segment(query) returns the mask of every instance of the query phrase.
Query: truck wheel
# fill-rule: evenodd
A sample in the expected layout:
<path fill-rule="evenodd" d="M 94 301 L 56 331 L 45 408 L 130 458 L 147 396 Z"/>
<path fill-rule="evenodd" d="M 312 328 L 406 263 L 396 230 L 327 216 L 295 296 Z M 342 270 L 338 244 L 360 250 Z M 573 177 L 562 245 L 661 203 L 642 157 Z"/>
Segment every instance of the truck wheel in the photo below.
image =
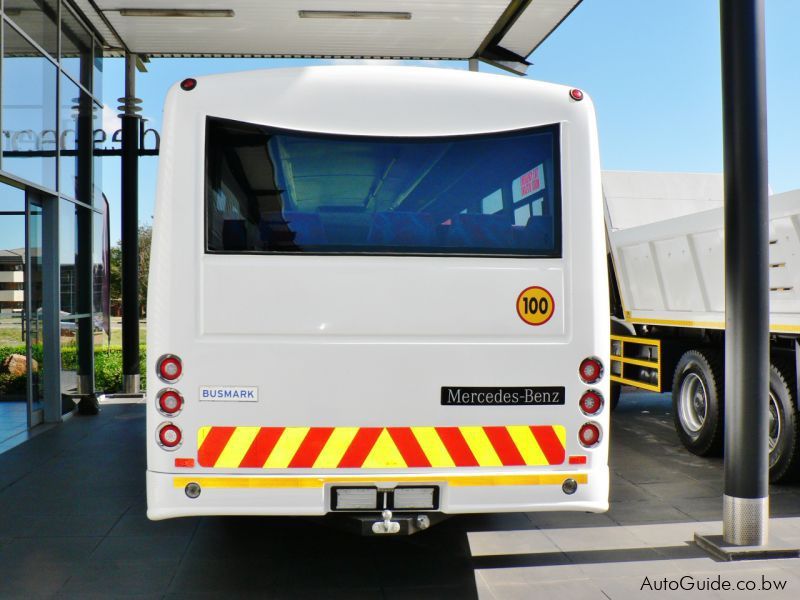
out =
<path fill-rule="evenodd" d="M 616 383 L 612 382 L 610 385 L 610 407 L 612 411 L 616 409 L 619 402 L 620 397 L 621 393 L 621 384 Z"/>
<path fill-rule="evenodd" d="M 793 361 L 775 361 L 770 367 L 769 418 L 769 474 L 771 483 L 796 481 L 800 474 L 800 422 L 795 395 L 795 370 Z"/>
<path fill-rule="evenodd" d="M 672 402 L 674 423 L 681 442 L 692 453 L 700 456 L 717 455 L 721 453 L 723 445 L 724 405 L 724 378 L 721 357 L 710 349 L 703 350 L 690 350 L 683 354 L 676 367 L 672 387 Z"/>

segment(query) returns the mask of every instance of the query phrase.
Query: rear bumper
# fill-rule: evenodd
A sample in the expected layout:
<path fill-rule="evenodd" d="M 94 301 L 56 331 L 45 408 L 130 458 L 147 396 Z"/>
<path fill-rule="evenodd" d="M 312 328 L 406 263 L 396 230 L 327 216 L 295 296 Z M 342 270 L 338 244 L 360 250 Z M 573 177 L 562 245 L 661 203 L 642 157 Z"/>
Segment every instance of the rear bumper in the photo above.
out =
<path fill-rule="evenodd" d="M 373 486 L 384 488 L 413 484 L 436 485 L 439 489 L 439 512 L 448 514 L 545 511 L 564 510 L 602 512 L 608 510 L 609 470 L 605 467 L 588 470 L 553 471 L 460 469 L 434 473 L 401 473 L 306 475 L 221 475 L 147 472 L 148 517 L 153 520 L 190 516 L 231 515 L 273 515 L 320 516 L 331 512 L 331 487 L 344 485 Z M 199 497 L 190 500 L 184 489 L 188 482 L 198 483 L 202 490 Z M 578 481 L 577 491 L 569 496 L 562 491 L 562 483 L 567 477 Z"/>

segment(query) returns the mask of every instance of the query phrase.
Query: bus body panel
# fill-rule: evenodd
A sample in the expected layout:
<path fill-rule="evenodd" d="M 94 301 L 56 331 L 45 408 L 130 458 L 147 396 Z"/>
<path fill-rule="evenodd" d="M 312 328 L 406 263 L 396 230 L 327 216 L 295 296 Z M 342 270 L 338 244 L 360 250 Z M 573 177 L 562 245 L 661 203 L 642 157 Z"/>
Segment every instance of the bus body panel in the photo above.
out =
<path fill-rule="evenodd" d="M 400 482 L 433 481 L 440 490 L 440 511 L 453 513 L 525 510 L 607 510 L 608 497 L 608 405 L 592 419 L 582 414 L 577 403 L 584 390 L 595 389 L 608 399 L 608 378 L 588 387 L 579 379 L 578 368 L 584 357 L 596 357 L 608 369 L 608 297 L 596 128 L 591 100 L 573 101 L 567 87 L 499 76 L 429 68 L 357 66 L 276 70 L 198 78 L 193 92 L 172 87 L 165 106 L 149 285 L 147 374 L 148 516 L 158 518 L 205 514 L 323 514 L 331 509 L 331 486 L 373 482 L 390 488 Z M 209 116 L 303 132 L 366 136 L 427 137 L 485 134 L 556 124 L 560 127 L 561 258 L 496 256 L 245 255 L 206 253 L 205 197 L 206 123 Z M 238 465 L 254 437 L 281 427 L 297 436 L 295 455 L 302 445 L 302 428 L 399 428 L 419 437 L 421 428 L 459 428 L 480 466 L 391 467 L 391 461 L 365 460 L 361 468 L 322 468 L 284 461 L 255 467 Z M 485 434 L 479 428 L 551 427 L 562 443 L 563 459 L 559 464 L 500 464 L 479 455 Z M 564 404 L 447 405 L 443 400 L 445 388 L 563 388 Z M 526 324 L 517 312 L 517 296 L 531 285 L 545 287 L 556 305 L 551 318 L 539 327 Z M 166 353 L 179 356 L 184 366 L 180 380 L 168 386 L 156 377 L 157 359 Z M 186 402 L 177 417 L 166 417 L 156 409 L 158 391 L 168 387 L 179 390 Z M 239 428 L 211 461 L 200 452 L 212 429 Z M 157 443 L 157 427 L 173 421 L 184 434 L 179 448 L 168 452 Z M 599 445 L 588 450 L 578 443 L 578 428 L 589 420 L 603 431 Z M 254 398 L 202 399 L 204 392 L 255 389 Z M 549 474 L 548 484 L 505 483 L 502 476 Z M 186 497 L 185 478 L 210 482 L 196 500 Z M 560 482 L 571 475 L 583 481 L 574 495 L 565 495 Z M 585 463 L 569 464 L 570 456 L 585 457 Z M 389 446 L 387 429 L 377 440 Z M 460 475 L 489 479 L 458 480 Z M 523 454 L 540 450 L 517 447 Z"/>
<path fill-rule="evenodd" d="M 551 318 L 536 330 L 537 339 L 565 340 L 564 270 L 545 264 L 533 267 L 520 258 L 492 258 L 492 268 L 501 271 L 510 298 L 491 285 L 473 285 L 486 274 L 486 259 L 453 257 L 405 257 L 402 263 L 395 257 L 371 256 L 307 256 L 299 265 L 296 256 L 270 256 L 269 281 L 253 280 L 247 294 L 228 293 L 225 282 L 246 281 L 263 266 L 263 256 L 231 256 L 209 255 L 201 268 L 199 326 L 204 335 L 312 336 L 322 338 L 353 336 L 375 340 L 383 338 L 415 339 L 420 337 L 442 339 L 492 338 L 497 340 L 525 342 L 531 338 L 530 328 L 518 319 L 498 319 L 498 314 L 507 316 L 509 305 L 513 310 L 517 294 L 535 281 L 550 291 L 555 299 L 555 310 Z M 264 311 L 264 294 L 269 294 L 269 311 Z"/>
<path fill-rule="evenodd" d="M 333 484 L 327 483 L 317 488 L 296 487 L 251 488 L 247 487 L 213 488 L 204 487 L 198 499 L 190 500 L 185 496 L 181 483 L 190 480 L 205 485 L 206 481 L 201 475 L 188 477 L 147 471 L 148 502 L 148 518 L 156 520 L 188 516 L 238 515 L 323 516 L 329 512 Z M 443 473 L 431 482 L 441 488 L 439 510 L 447 514 L 566 511 L 603 512 L 608 509 L 609 476 L 607 470 L 594 469 L 590 486 L 579 486 L 574 495 L 566 496 L 561 489 L 561 485 L 465 486 L 449 486 L 447 474 Z M 552 473 L 560 479 L 575 477 L 574 471 L 563 470 Z M 420 481 L 421 475 L 416 480 L 412 475 L 407 481 Z M 395 474 L 401 486 L 404 480 Z"/>

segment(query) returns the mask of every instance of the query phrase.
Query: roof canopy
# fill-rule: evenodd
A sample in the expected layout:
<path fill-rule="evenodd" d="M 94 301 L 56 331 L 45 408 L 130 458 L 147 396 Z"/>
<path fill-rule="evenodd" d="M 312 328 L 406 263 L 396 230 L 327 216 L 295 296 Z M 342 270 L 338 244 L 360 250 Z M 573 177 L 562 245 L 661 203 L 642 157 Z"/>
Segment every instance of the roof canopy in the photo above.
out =
<path fill-rule="evenodd" d="M 110 48 L 153 56 L 230 56 L 342 58 L 463 59 L 475 58 L 516 71 L 525 71 L 527 57 L 581 1 L 574 0 L 279 0 L 75 0 L 77 4 L 104 38 Z"/>

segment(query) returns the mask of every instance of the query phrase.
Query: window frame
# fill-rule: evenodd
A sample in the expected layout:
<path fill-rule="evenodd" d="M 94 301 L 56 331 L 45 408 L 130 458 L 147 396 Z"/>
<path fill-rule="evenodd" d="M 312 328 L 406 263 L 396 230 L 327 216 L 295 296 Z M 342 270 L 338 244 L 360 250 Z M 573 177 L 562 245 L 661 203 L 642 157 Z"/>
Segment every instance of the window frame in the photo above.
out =
<path fill-rule="evenodd" d="M 254 123 L 206 114 L 203 147 L 203 251 L 204 255 L 259 256 L 349 256 L 437 257 L 486 258 L 549 259 L 563 260 L 563 203 L 561 179 L 563 150 L 562 145 L 562 129 L 561 122 L 485 133 L 438 136 L 394 136 L 327 133 L 283 128 L 270 125 Z M 224 125 L 255 128 L 279 135 L 298 135 L 315 138 L 351 140 L 400 140 L 407 142 L 436 140 L 444 142 L 486 138 L 495 136 L 531 133 L 548 133 L 552 134 L 553 164 L 553 250 L 547 253 L 479 252 L 407 252 L 367 250 L 361 251 L 319 251 L 247 250 L 213 250 L 209 248 L 209 210 L 210 206 L 209 163 L 209 129 L 212 122 Z M 512 210 L 529 199 L 524 198 L 513 203 Z M 503 212 L 507 208 L 504 201 Z"/>

